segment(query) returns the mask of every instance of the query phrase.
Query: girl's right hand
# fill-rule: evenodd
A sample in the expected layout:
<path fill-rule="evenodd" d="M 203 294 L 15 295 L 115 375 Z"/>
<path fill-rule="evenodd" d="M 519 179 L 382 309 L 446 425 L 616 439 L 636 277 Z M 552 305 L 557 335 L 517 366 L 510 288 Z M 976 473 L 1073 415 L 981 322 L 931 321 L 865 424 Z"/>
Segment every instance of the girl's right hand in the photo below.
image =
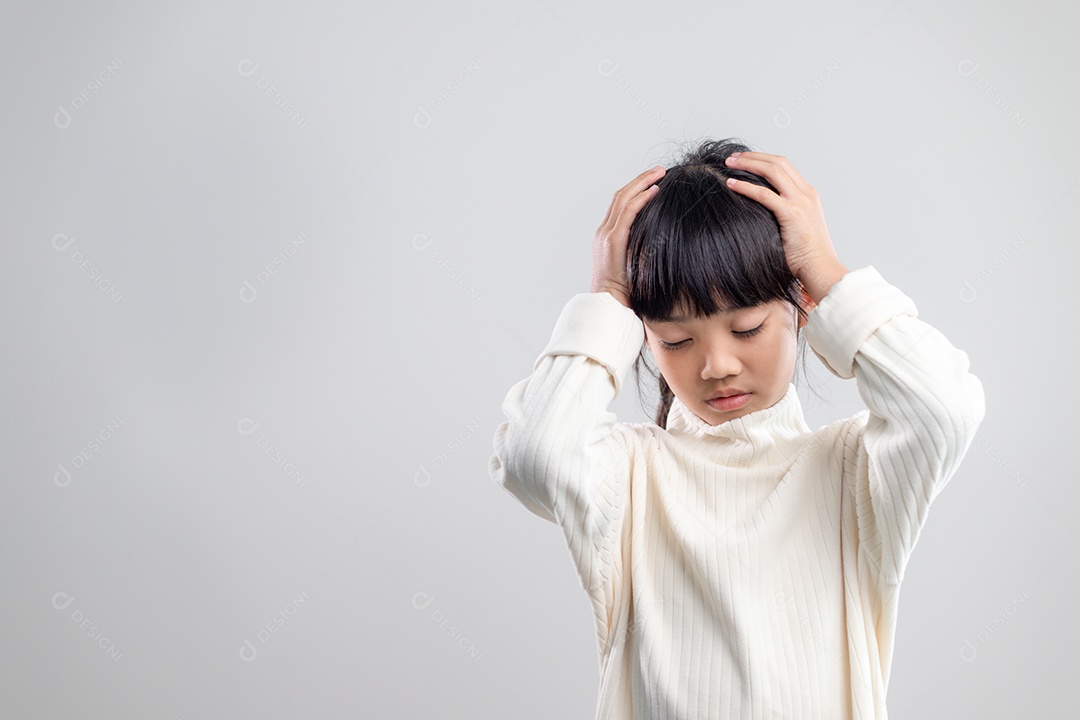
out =
<path fill-rule="evenodd" d="M 630 226 L 639 211 L 658 190 L 658 186 L 653 183 L 664 175 L 666 168 L 657 166 L 643 172 L 615 193 L 603 222 L 597 230 L 594 238 L 591 292 L 608 292 L 629 308 L 629 290 L 626 272 L 628 239 Z"/>

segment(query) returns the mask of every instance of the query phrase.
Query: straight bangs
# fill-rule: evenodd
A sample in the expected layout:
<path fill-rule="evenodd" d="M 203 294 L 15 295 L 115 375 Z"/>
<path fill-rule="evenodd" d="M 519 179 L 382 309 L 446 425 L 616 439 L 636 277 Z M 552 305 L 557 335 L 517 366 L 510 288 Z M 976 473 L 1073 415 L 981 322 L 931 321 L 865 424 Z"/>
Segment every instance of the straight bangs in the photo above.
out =
<path fill-rule="evenodd" d="M 640 318 L 660 322 L 682 315 L 704 318 L 724 309 L 748 308 L 777 299 L 791 299 L 796 280 L 788 268 L 782 244 L 779 224 L 770 209 L 729 189 L 725 184 L 726 176 L 735 177 L 772 188 L 762 177 L 734 170 L 725 173 L 705 165 L 676 166 L 657 182 L 658 191 L 637 215 L 629 230 L 627 275 L 630 305 Z"/>

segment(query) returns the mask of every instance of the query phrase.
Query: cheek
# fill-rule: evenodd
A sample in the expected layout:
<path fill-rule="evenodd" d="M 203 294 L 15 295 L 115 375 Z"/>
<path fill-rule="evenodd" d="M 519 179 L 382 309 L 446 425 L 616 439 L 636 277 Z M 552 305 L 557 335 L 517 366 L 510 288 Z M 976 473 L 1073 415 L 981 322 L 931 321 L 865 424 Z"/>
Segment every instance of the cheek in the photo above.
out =
<path fill-rule="evenodd" d="M 772 357 L 782 359 L 784 365 L 794 360 L 797 349 L 797 338 L 793 332 L 784 332 L 774 339 L 773 346 L 771 349 Z"/>
<path fill-rule="evenodd" d="M 678 383 L 679 364 L 677 358 L 673 357 L 672 353 L 666 352 L 662 349 L 650 345 L 650 351 L 657 368 L 671 386 Z"/>
<path fill-rule="evenodd" d="M 656 366 L 660 372 L 666 375 L 668 374 L 668 369 L 670 364 L 667 356 L 662 350 L 655 347 L 650 347 L 650 352 Z"/>

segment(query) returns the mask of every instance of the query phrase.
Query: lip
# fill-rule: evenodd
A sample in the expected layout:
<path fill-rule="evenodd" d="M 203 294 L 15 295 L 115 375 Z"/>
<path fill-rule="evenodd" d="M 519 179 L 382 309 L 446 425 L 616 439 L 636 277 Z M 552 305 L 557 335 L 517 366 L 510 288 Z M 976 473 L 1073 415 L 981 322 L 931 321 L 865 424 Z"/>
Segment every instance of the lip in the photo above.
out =
<path fill-rule="evenodd" d="M 709 399 L 705 401 L 711 408 L 720 411 L 732 411 L 744 406 L 751 398 L 751 393 L 737 393 L 730 395 Z"/>
<path fill-rule="evenodd" d="M 744 391 L 740 389 L 736 388 L 728 388 L 718 393 L 709 399 L 714 399 L 726 397 L 730 397 L 743 394 L 748 394 L 748 391 Z"/>

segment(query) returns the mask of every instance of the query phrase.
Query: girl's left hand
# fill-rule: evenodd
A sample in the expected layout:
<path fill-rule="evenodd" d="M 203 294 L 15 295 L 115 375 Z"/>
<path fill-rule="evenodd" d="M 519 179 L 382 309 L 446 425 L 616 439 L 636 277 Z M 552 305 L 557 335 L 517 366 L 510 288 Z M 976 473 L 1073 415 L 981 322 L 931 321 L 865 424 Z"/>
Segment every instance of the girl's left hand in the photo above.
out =
<path fill-rule="evenodd" d="M 816 190 L 806 182 L 785 157 L 768 153 L 748 151 L 734 154 L 727 159 L 726 166 L 765 177 L 780 194 L 766 187 L 742 180 L 728 179 L 727 187 L 762 204 L 774 213 L 781 228 L 783 246 L 789 269 L 805 285 L 821 266 L 835 266 L 839 263 L 826 226 L 824 215 Z"/>

